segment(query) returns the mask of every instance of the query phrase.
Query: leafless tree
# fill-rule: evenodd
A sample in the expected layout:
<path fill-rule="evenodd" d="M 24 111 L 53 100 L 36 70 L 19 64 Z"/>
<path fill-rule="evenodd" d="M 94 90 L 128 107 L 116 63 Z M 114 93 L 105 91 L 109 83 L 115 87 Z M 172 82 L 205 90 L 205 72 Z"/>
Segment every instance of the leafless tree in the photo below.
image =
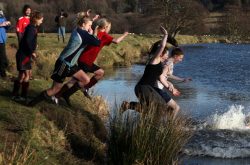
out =
<path fill-rule="evenodd" d="M 149 11 L 153 11 L 153 14 L 158 15 L 158 20 L 159 18 L 164 25 L 165 23 L 165 25 L 172 36 L 173 37 L 174 37 L 180 32 L 183 30 L 187 30 L 188 29 L 192 30 L 194 26 L 196 28 L 199 24 L 203 24 L 203 20 L 207 10 L 203 7 L 201 3 L 196 0 L 188 0 L 190 1 L 184 0 L 154 0 L 153 2 L 152 9 Z"/>

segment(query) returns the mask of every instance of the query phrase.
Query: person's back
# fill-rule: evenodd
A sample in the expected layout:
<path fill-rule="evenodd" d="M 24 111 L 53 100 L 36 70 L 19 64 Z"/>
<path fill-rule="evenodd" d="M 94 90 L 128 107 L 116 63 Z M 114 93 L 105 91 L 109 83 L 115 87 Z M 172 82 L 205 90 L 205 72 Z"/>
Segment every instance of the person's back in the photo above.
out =
<path fill-rule="evenodd" d="M 142 77 L 138 83 L 140 85 L 149 85 L 153 87 L 154 87 L 154 86 L 156 82 L 159 78 L 159 77 L 162 73 L 162 68 L 163 70 L 162 63 L 159 63 L 155 65 L 153 64 L 147 64 L 145 68 L 144 73 Z"/>

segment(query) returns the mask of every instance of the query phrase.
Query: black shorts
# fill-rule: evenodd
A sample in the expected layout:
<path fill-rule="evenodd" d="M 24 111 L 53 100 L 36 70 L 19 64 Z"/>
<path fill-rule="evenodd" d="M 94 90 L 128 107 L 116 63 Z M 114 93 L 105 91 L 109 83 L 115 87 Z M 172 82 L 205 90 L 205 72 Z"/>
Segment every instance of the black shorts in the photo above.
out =
<path fill-rule="evenodd" d="M 154 87 L 155 91 L 161 95 L 162 97 L 166 102 L 167 103 L 172 99 L 167 92 L 161 89 Z"/>
<path fill-rule="evenodd" d="M 149 85 L 143 85 L 137 84 L 135 87 L 135 93 L 137 97 L 141 103 L 146 103 L 148 105 L 152 104 L 150 103 L 153 102 L 164 102 L 168 103 L 171 99 L 171 97 L 165 92 L 158 88 L 152 87 Z"/>
<path fill-rule="evenodd" d="M 32 59 L 31 55 L 26 55 L 19 52 L 17 52 L 16 57 L 16 66 L 18 71 L 22 71 L 31 70 L 32 68 L 32 64 L 31 66 L 32 60 Z"/>
<path fill-rule="evenodd" d="M 64 83 L 62 82 L 64 81 L 66 77 L 70 77 L 75 73 L 77 72 L 77 67 L 76 65 L 72 67 L 69 67 L 67 64 L 60 60 L 57 60 L 55 64 L 55 67 L 52 75 L 51 78 L 53 80 L 56 82 L 60 83 Z"/>
<path fill-rule="evenodd" d="M 100 67 L 94 64 L 91 66 L 87 65 L 83 63 L 80 63 L 79 61 L 78 65 L 78 69 L 81 70 L 82 70 L 86 73 L 93 73 L 98 70 L 100 69 Z"/>

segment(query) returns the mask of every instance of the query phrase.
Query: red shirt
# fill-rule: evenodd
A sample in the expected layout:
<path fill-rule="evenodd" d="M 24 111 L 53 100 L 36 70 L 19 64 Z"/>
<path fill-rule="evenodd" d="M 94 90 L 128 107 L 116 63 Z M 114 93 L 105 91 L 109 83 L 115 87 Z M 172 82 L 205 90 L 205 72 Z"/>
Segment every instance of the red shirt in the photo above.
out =
<path fill-rule="evenodd" d="M 16 32 L 20 33 L 24 33 L 26 27 L 30 22 L 30 18 L 25 16 L 23 16 L 19 18 L 16 24 Z"/>
<path fill-rule="evenodd" d="M 97 35 L 98 39 L 101 41 L 100 46 L 93 46 L 91 45 L 87 46 L 87 47 L 80 56 L 78 60 L 78 62 L 86 64 L 89 66 L 92 66 L 97 57 L 98 54 L 103 47 L 112 43 L 113 37 L 108 34 L 105 32 L 99 32 Z"/>

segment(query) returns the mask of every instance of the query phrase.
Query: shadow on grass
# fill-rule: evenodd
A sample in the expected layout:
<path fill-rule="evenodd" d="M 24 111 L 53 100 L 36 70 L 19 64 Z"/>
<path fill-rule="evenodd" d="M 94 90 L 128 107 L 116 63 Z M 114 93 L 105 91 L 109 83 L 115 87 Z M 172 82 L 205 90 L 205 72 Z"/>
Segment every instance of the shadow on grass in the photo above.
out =
<path fill-rule="evenodd" d="M 59 129 L 65 130 L 65 134 L 70 144 L 70 148 L 72 149 L 72 153 L 78 158 L 103 164 L 105 159 L 105 147 L 104 143 L 107 139 L 107 132 L 105 127 L 103 123 L 100 118 L 96 115 L 82 109 L 70 108 L 66 107 L 58 106 L 53 109 L 48 106 L 44 106 L 39 109 L 48 119 L 56 124 Z"/>

